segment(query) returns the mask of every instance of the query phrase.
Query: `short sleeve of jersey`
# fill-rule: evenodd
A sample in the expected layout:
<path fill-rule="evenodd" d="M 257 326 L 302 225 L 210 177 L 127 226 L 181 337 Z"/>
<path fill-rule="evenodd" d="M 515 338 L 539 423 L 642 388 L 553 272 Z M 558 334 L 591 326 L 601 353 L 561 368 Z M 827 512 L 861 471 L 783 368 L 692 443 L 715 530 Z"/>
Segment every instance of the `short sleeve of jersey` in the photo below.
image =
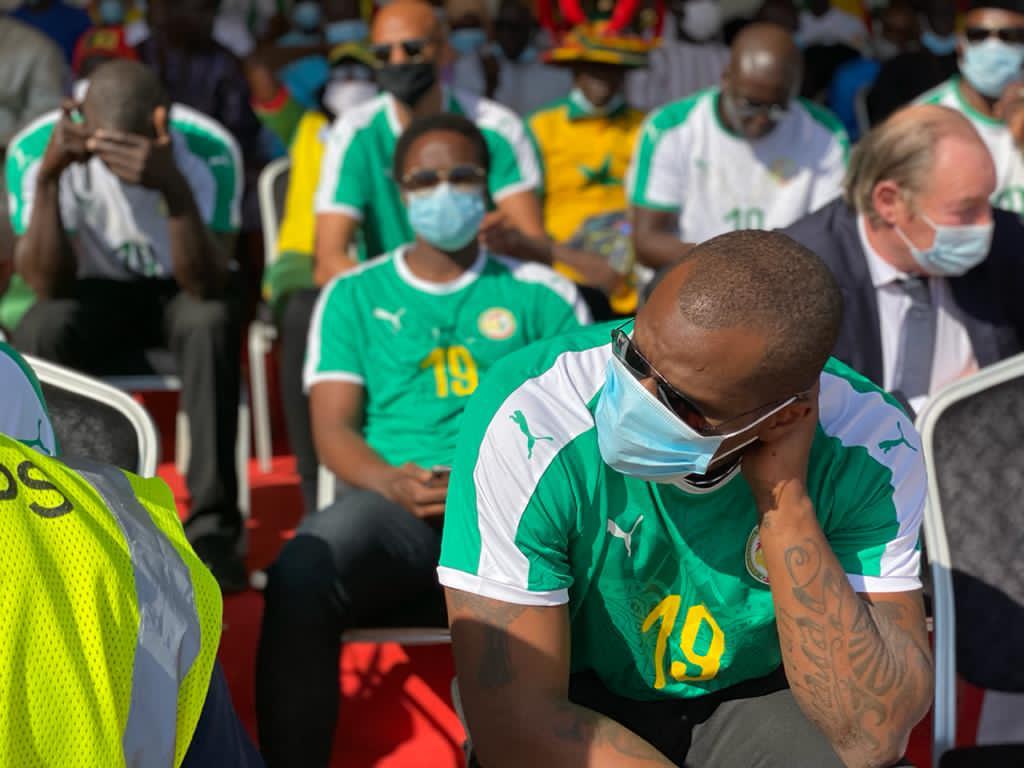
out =
<path fill-rule="evenodd" d="M 627 196 L 631 205 L 662 211 L 679 211 L 683 205 L 683 196 L 686 185 L 686 166 L 683 160 L 686 132 L 685 119 L 693 107 L 692 98 L 674 104 L 670 104 L 653 113 L 647 118 L 638 134 L 631 164 L 627 176 Z"/>
<path fill-rule="evenodd" d="M 8 210 L 10 222 L 14 233 L 19 236 L 25 233 L 29 224 L 40 162 L 44 154 L 55 125 L 60 116 L 60 111 L 52 111 L 37 118 L 12 137 L 7 148 L 4 172 L 8 197 Z"/>
<path fill-rule="evenodd" d="M 182 170 L 189 182 L 204 220 L 212 231 L 222 233 L 234 233 L 240 230 L 244 167 L 240 148 L 236 140 L 224 126 L 206 115 L 181 104 L 175 104 L 172 108 L 170 118 L 171 129 L 184 139 L 183 144 L 192 159 L 187 161 L 179 159 L 179 167 L 184 161 L 189 167 L 189 171 Z M 180 158 L 176 146 L 176 159 Z"/>
<path fill-rule="evenodd" d="M 852 372 L 836 377 L 827 369 L 822 378 L 821 416 L 822 430 L 830 443 L 834 464 L 827 474 L 808 473 L 818 487 L 816 503 L 830 507 L 822 523 L 830 544 L 854 589 L 859 592 L 891 592 L 912 590 L 921 588 L 919 538 L 927 489 L 920 439 L 909 417 L 870 383 Z"/>
<path fill-rule="evenodd" d="M 40 384 L 33 370 L 17 352 L 0 341 L 0 389 L 4 394 L 0 410 L 0 434 L 8 435 L 29 447 L 50 456 L 57 456 L 58 450 L 56 438 Z"/>
<path fill-rule="evenodd" d="M 358 317 L 353 305 L 354 289 L 354 278 L 359 274 L 358 270 L 335 278 L 322 290 L 315 307 L 309 332 L 304 373 L 304 388 L 308 391 L 317 383 L 324 381 L 344 381 L 362 384 L 364 380 L 364 363 L 358 344 L 358 340 L 366 338 L 358 329 Z"/>
<path fill-rule="evenodd" d="M 522 119 L 506 107 L 481 98 L 474 106 L 476 124 L 485 138 L 490 155 L 490 168 L 488 182 L 491 197 L 497 202 L 504 198 L 523 191 L 539 190 L 541 186 L 541 173 L 538 159 Z M 459 94 L 459 101 L 470 102 L 470 98 Z"/>
<path fill-rule="evenodd" d="M 814 211 L 835 199 L 842 191 L 849 153 L 849 139 L 844 128 L 836 116 L 827 109 L 816 103 L 802 98 L 800 102 L 820 126 L 827 131 L 830 141 L 815 174 L 815 180 L 811 195 L 809 210 Z"/>
<path fill-rule="evenodd" d="M 316 213 L 342 213 L 356 220 L 362 220 L 364 207 L 368 204 L 363 181 L 371 171 L 365 155 L 365 144 L 359 140 L 358 125 L 355 120 L 356 114 L 350 113 L 342 116 L 332 125 L 327 136 L 315 200 Z"/>
<path fill-rule="evenodd" d="M 438 572 L 442 585 L 505 602 L 526 605 L 559 605 L 567 603 L 572 579 L 568 558 L 569 525 L 565 515 L 577 507 L 562 457 L 545 447 L 543 458 L 535 443 L 530 454 L 522 424 L 535 437 L 549 437 L 542 429 L 538 411 L 507 401 L 493 408 L 493 391 L 478 392 L 466 410 L 458 441 L 446 508 L 442 550 Z M 501 382 L 501 365 L 492 369 L 487 380 Z"/>

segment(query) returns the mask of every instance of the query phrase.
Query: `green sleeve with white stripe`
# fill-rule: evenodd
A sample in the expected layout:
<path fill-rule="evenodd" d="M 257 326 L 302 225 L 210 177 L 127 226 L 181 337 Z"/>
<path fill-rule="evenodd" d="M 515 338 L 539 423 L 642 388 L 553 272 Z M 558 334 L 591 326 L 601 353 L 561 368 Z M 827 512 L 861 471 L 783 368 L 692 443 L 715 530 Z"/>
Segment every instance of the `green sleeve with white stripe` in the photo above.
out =
<path fill-rule="evenodd" d="M 364 379 L 364 362 L 359 350 L 366 339 L 360 328 L 359 318 L 354 305 L 354 276 L 338 278 L 323 289 L 314 312 L 309 336 L 306 387 L 311 386 L 318 377 L 329 377 L 333 374 L 346 374 L 359 379 Z"/>

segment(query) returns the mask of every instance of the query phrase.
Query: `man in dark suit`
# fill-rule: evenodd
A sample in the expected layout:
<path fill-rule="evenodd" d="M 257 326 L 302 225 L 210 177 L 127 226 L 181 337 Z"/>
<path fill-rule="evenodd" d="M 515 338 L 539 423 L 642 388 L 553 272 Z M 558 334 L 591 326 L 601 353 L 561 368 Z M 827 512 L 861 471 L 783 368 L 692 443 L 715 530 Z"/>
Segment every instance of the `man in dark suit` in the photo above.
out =
<path fill-rule="evenodd" d="M 1016 215 L 990 207 L 989 200 L 996 187 L 996 171 L 986 147 L 972 125 L 960 114 L 944 107 L 921 105 L 902 109 L 866 136 L 853 153 L 842 197 L 782 230 L 817 253 L 831 268 L 845 296 L 844 321 L 834 354 L 917 409 L 938 389 L 963 376 L 1024 349 L 1024 226 Z"/>

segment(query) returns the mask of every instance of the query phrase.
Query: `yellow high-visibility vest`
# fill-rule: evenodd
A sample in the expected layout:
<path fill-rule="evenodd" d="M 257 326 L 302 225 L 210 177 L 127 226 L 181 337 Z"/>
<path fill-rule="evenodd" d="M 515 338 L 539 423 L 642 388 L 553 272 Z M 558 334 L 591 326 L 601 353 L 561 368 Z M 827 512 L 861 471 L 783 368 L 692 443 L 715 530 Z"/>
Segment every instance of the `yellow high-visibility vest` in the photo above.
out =
<path fill-rule="evenodd" d="M 159 479 L 143 479 L 106 465 L 80 461 L 61 463 L 0 434 L 0 765 L 6 768 L 147 766 L 179 766 L 186 754 L 206 698 L 221 631 L 222 602 L 218 585 L 187 543 L 169 488 Z"/>

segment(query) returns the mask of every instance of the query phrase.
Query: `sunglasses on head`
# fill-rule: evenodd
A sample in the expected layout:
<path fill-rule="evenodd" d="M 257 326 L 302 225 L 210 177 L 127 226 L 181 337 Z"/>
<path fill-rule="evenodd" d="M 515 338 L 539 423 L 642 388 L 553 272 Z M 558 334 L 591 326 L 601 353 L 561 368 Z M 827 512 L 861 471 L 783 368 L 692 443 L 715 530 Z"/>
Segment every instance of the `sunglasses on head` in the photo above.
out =
<path fill-rule="evenodd" d="M 447 169 L 413 169 L 400 180 L 402 187 L 410 193 L 425 191 L 432 189 L 443 182 L 447 182 L 454 187 L 478 187 L 485 184 L 487 176 L 485 171 L 479 166 L 467 164 L 460 164 Z"/>
<path fill-rule="evenodd" d="M 987 28 L 985 27 L 967 27 L 964 32 L 965 39 L 970 43 L 979 43 L 983 42 L 991 37 L 996 37 L 1001 41 L 1008 44 L 1019 45 L 1024 44 L 1024 27 Z"/>
<path fill-rule="evenodd" d="M 615 356 L 637 380 L 654 379 L 658 400 L 675 414 L 678 418 L 700 434 L 707 436 L 731 437 L 745 431 L 794 402 L 807 397 L 809 390 L 770 404 L 764 405 L 715 425 L 711 424 L 698 406 L 689 398 L 666 380 L 650 363 L 639 350 L 628 333 L 620 326 L 612 331 L 612 349 Z M 751 418 L 760 412 L 758 418 Z"/>
<path fill-rule="evenodd" d="M 391 59 L 392 50 L 396 47 L 401 47 L 405 56 L 409 59 L 414 60 L 421 58 L 431 43 L 429 39 L 420 38 L 404 40 L 394 43 L 382 43 L 369 45 L 369 51 L 373 58 L 380 64 L 387 64 Z"/>

